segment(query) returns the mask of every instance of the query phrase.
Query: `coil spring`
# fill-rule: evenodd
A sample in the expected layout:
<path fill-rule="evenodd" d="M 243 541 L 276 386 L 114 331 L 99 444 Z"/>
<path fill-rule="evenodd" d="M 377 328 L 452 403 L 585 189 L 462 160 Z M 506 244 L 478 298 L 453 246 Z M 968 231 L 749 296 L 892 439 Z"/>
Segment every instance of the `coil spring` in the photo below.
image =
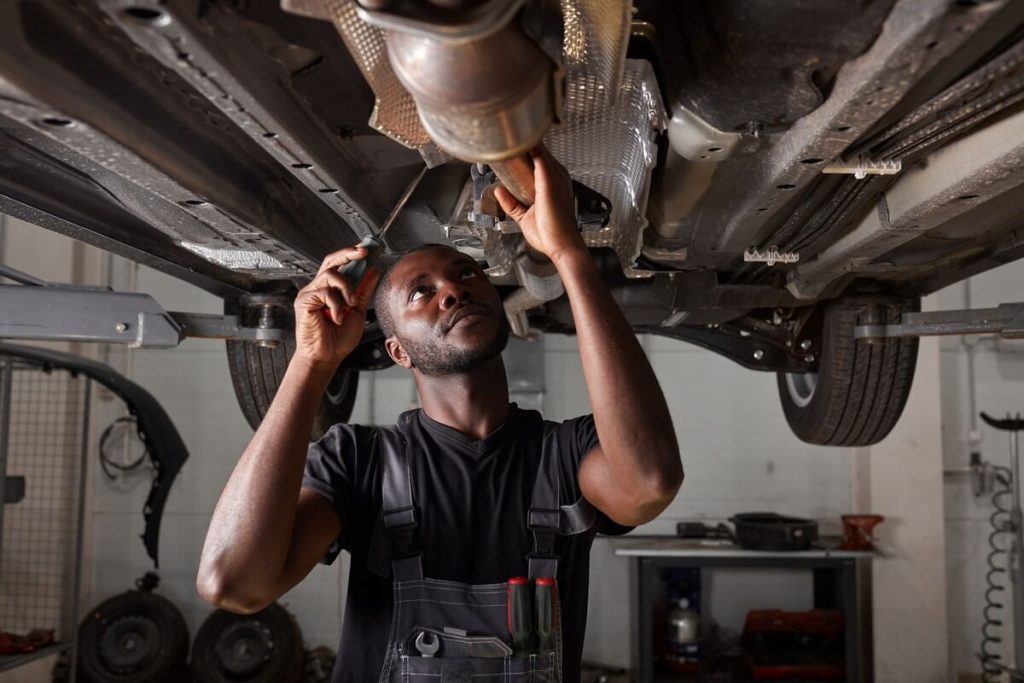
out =
<path fill-rule="evenodd" d="M 1001 537 L 1009 538 L 1012 533 L 1010 514 L 1010 507 L 1004 503 L 1002 499 L 1012 494 L 1011 472 L 1007 467 L 993 466 L 995 489 L 991 499 L 994 510 L 990 516 L 991 530 L 988 537 L 990 549 L 986 562 L 988 568 L 985 575 L 986 589 L 984 593 L 983 623 L 981 631 L 982 637 L 979 656 L 981 661 L 984 683 L 996 683 L 1001 680 L 1003 670 L 1002 655 L 997 649 L 1003 639 L 998 635 L 998 631 L 1004 624 L 997 614 L 1004 609 L 1001 594 L 1006 592 L 1006 584 L 1000 575 L 1006 574 L 1008 562 L 1004 556 L 1008 556 L 1009 550 L 1000 541 Z"/>

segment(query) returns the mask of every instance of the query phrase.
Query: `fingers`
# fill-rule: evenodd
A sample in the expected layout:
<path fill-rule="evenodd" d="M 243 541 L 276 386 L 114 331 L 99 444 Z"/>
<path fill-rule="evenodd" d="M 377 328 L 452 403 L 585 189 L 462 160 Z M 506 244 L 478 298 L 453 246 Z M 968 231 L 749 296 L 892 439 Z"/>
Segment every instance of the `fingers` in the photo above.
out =
<path fill-rule="evenodd" d="M 356 289 L 353 306 L 354 310 L 358 311 L 361 315 L 365 316 L 368 310 L 369 304 L 380 278 L 380 272 L 375 269 L 371 269 L 370 276 Z"/>
<path fill-rule="evenodd" d="M 336 323 L 340 323 L 349 307 L 340 291 L 329 286 L 321 287 L 308 287 L 302 290 L 296 300 L 295 308 L 309 315 L 322 316 L 326 310 L 326 317 Z"/>
<path fill-rule="evenodd" d="M 331 269 L 320 274 L 314 281 L 318 287 L 329 286 L 334 288 L 340 291 L 343 298 L 348 305 L 354 305 L 357 297 L 356 289 L 359 283 L 352 283 L 335 269 Z"/>
<path fill-rule="evenodd" d="M 364 259 L 368 252 L 362 247 L 354 246 L 341 249 L 331 253 L 325 257 L 318 271 L 318 275 L 327 270 L 335 270 L 354 260 Z"/>
<path fill-rule="evenodd" d="M 567 170 L 551 153 L 543 144 L 539 144 L 529 152 L 534 164 L 534 171 L 538 188 L 542 186 L 548 186 L 553 179 L 561 179 L 567 183 L 569 180 L 569 175 Z"/>
<path fill-rule="evenodd" d="M 515 221 L 519 222 L 527 212 L 527 208 L 523 205 L 503 186 L 498 186 L 495 190 L 495 197 L 503 211 Z"/>

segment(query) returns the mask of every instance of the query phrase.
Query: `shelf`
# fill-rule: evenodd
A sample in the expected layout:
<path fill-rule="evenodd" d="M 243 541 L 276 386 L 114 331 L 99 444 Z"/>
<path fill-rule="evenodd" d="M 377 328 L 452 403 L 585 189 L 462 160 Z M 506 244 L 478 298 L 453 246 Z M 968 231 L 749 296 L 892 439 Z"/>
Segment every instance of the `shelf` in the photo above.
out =
<path fill-rule="evenodd" d="M 12 654 L 0 655 L 0 671 L 4 671 L 12 669 L 38 659 L 44 658 L 50 655 L 57 654 L 72 647 L 72 643 L 68 642 L 56 642 L 38 649 L 29 653 L 21 654 Z"/>

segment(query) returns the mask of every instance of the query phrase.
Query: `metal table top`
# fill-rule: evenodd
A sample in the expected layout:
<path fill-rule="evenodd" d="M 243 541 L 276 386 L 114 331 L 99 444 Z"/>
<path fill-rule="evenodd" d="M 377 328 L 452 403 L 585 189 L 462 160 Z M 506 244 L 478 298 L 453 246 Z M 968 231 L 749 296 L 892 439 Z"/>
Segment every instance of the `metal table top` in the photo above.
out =
<path fill-rule="evenodd" d="M 804 551 L 763 551 L 744 549 L 727 540 L 709 539 L 687 539 L 668 536 L 660 537 L 648 536 L 609 539 L 616 556 L 631 557 L 678 557 L 788 559 L 802 558 L 815 559 L 842 559 L 871 558 L 877 555 L 877 551 L 855 551 L 824 547 L 817 547 Z"/>

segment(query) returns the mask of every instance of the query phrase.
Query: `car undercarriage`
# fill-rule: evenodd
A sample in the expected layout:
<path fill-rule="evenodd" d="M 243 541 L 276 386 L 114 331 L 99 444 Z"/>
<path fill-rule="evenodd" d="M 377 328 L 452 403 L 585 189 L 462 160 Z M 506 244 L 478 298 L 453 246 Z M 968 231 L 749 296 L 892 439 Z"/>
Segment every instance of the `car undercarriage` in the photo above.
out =
<path fill-rule="evenodd" d="M 497 181 L 528 201 L 530 172 L 524 152 L 542 140 L 576 180 L 579 227 L 607 283 L 633 329 L 701 345 L 755 370 L 776 371 L 785 414 L 798 437 L 818 444 L 862 445 L 883 439 L 898 418 L 912 382 L 917 340 L 884 333 L 917 310 L 921 296 L 1024 255 L 1024 2 L 930 0 L 656 2 L 442 0 L 72 0 L 60 3 L 22 0 L 0 4 L 0 210 L 187 280 L 221 297 L 240 328 L 288 329 L 290 301 L 328 252 L 382 232 L 392 255 L 424 243 L 447 243 L 477 258 L 502 292 L 511 329 L 520 337 L 573 332 L 573 318 L 554 268 L 531 252 L 492 198 Z M 292 341 L 224 333 L 240 403 L 254 425 L 267 409 Z M 354 371 L 384 367 L 380 331 L 371 320 L 361 346 L 343 365 L 324 420 L 344 419 L 354 396 Z"/>

